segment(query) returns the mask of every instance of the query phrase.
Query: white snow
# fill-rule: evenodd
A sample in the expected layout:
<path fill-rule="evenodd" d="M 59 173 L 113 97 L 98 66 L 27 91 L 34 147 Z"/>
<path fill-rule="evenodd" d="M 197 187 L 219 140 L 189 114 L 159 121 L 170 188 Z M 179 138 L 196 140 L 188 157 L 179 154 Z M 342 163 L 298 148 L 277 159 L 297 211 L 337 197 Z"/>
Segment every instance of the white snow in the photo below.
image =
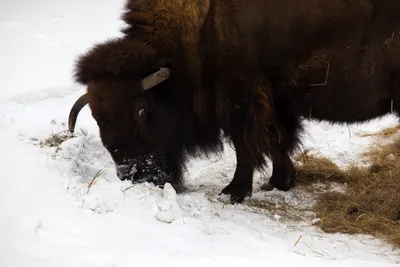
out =
<path fill-rule="evenodd" d="M 1 0 L 0 17 L 0 76 L 2 84 L 0 98 L 0 168 L 0 267 L 101 266 L 264 266 L 342 266 L 395 266 L 399 261 L 399 252 L 371 237 L 325 234 L 313 225 L 319 220 L 307 210 L 314 202 L 313 197 L 295 189 L 290 192 L 264 192 L 259 190 L 262 180 L 261 175 L 256 176 L 253 197 L 241 205 L 228 205 L 226 196 L 218 196 L 219 191 L 231 180 L 235 166 L 235 155 L 228 144 L 223 154 L 207 159 L 191 159 L 186 178 L 191 192 L 177 195 L 168 184 L 163 190 L 148 184 L 132 185 L 117 178 L 112 160 L 100 142 L 97 126 L 87 106 L 81 111 L 77 126 L 77 137 L 66 141 L 58 148 L 39 145 L 53 132 L 57 133 L 67 129 L 66 123 L 69 109 L 75 100 L 85 89 L 73 83 L 71 73 L 75 57 L 85 51 L 93 44 L 118 35 L 122 24 L 119 19 L 123 1 L 73 0 L 69 1 L 51 0 L 30 1 L 14 0 Z M 311 147 L 342 165 L 357 159 L 358 153 L 372 144 L 373 138 L 358 138 L 357 131 L 375 132 L 397 123 L 397 118 L 388 116 L 365 124 L 345 126 L 333 126 L 327 123 L 306 122 L 308 131 L 304 137 L 304 148 Z M 250 203 L 267 200 L 290 206 L 305 218 L 305 223 L 290 222 L 273 210 L 256 208 Z M 95 174 L 101 170 L 101 175 L 88 188 Z"/>

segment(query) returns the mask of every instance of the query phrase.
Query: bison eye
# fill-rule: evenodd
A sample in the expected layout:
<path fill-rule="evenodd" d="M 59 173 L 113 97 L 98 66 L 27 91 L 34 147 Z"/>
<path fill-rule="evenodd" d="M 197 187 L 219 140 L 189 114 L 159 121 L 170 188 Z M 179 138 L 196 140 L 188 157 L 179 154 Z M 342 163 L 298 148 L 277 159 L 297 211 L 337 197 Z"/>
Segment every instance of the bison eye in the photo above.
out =
<path fill-rule="evenodd" d="M 148 114 L 147 109 L 143 108 L 141 108 L 138 112 L 139 118 L 141 121 L 145 121 L 147 118 Z"/>

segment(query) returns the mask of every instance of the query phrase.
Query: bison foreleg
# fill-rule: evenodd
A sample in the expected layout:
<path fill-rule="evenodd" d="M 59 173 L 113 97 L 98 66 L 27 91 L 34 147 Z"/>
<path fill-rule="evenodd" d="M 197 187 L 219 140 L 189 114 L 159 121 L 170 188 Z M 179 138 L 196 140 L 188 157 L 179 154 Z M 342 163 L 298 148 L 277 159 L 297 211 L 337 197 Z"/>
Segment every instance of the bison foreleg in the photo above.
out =
<path fill-rule="evenodd" d="M 239 203 L 243 202 L 246 197 L 251 197 L 252 195 L 253 174 L 254 170 L 254 165 L 249 155 L 246 151 L 245 146 L 236 141 L 234 141 L 236 152 L 237 164 L 235 172 L 233 179 L 228 186 L 227 186 L 222 190 L 221 194 L 230 194 L 230 203 Z"/>

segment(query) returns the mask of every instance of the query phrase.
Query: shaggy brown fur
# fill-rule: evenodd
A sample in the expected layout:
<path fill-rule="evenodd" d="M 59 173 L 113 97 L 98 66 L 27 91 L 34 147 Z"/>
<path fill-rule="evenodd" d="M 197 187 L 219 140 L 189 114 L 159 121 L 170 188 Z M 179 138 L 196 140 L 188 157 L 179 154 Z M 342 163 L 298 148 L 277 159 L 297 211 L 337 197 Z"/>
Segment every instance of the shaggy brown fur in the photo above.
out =
<path fill-rule="evenodd" d="M 233 180 L 222 192 L 231 194 L 232 201 L 242 201 L 244 197 L 251 194 L 253 171 L 265 165 L 264 155 L 272 158 L 274 170 L 266 189 L 288 190 L 294 183 L 294 167 L 288 155 L 299 142 L 300 115 L 335 121 L 362 121 L 388 112 L 387 100 L 399 101 L 397 74 L 399 63 L 399 37 L 390 35 L 400 29 L 400 20 L 395 11 L 400 9 L 400 3 L 393 1 L 302 0 L 289 5 L 284 1 L 260 0 L 211 0 L 195 1 L 173 0 L 166 1 L 140 0 L 127 2 L 126 11 L 122 17 L 129 26 L 123 30 L 127 37 L 97 46 L 79 60 L 76 73 L 77 80 L 96 89 L 88 91 L 93 115 L 99 123 L 102 140 L 119 166 L 123 166 L 120 177 L 139 180 L 156 172 L 162 174 L 157 183 L 180 181 L 185 151 L 194 156 L 198 152 L 213 152 L 221 149 L 220 129 L 232 141 L 237 153 L 237 167 Z M 157 70 L 161 65 L 172 68 L 172 76 L 152 90 L 143 92 L 139 83 L 140 78 Z M 143 161 L 154 156 L 159 164 L 149 172 Z M 145 118 L 138 118 L 137 111 L 147 110 Z M 133 166 L 139 171 L 135 175 L 129 174 Z"/>
<path fill-rule="evenodd" d="M 86 55 L 77 62 L 75 75 L 76 79 L 79 83 L 87 84 L 93 81 L 100 80 L 125 77 L 138 76 L 144 75 L 144 70 L 151 68 L 155 62 L 157 54 L 153 49 L 149 49 L 147 45 L 131 40 L 113 39 L 115 40 L 110 40 L 96 46 L 88 51 Z M 138 50 L 142 52 L 137 53 Z"/>
<path fill-rule="evenodd" d="M 198 47 L 201 38 L 200 31 L 207 16 L 210 5 L 210 0 L 197 1 L 175 0 L 163 0 L 159 1 L 139 0 L 137 1 L 127 1 L 126 6 L 127 11 L 121 17 L 129 26 L 122 31 L 128 36 L 136 40 L 140 40 L 146 43 L 151 43 L 155 48 L 159 52 L 163 51 L 168 57 L 172 54 L 181 56 L 188 63 L 186 67 L 190 68 L 192 77 L 199 75 L 200 61 Z"/>

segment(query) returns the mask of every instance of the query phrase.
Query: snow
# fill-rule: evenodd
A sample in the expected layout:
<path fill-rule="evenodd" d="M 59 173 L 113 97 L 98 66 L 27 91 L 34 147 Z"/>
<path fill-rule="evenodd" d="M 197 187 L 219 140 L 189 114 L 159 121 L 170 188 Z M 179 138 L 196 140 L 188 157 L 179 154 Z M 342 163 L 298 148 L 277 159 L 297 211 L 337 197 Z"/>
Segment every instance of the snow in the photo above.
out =
<path fill-rule="evenodd" d="M 3 151 L 0 155 L 0 265 L 5 267 L 90 266 L 296 266 L 395 266 L 399 261 L 399 252 L 371 237 L 324 233 L 312 225 L 319 220 L 307 210 L 314 202 L 313 197 L 296 189 L 289 192 L 264 192 L 259 190 L 263 177 L 257 173 L 252 198 L 239 205 L 229 205 L 226 196 L 218 196 L 219 191 L 232 179 L 236 161 L 234 153 L 228 144 L 223 154 L 209 158 L 190 159 L 185 177 L 190 187 L 189 193 L 177 194 L 169 184 L 163 190 L 146 183 L 134 186 L 118 179 L 110 156 L 101 144 L 97 126 L 87 106 L 82 110 L 77 125 L 77 137 L 63 142 L 59 148 L 40 145 L 50 134 L 65 131 L 69 108 L 85 89 L 73 83 L 71 72 L 75 58 L 93 44 L 118 35 L 122 24 L 119 19 L 123 1 L 78 1 L 42 0 L 33 2 L 2 0 L 0 12 L 0 57 L 0 76 L 2 83 L 0 98 L 0 145 Z M 360 152 L 372 144 L 374 138 L 359 138 L 357 132 L 374 132 L 397 123 L 397 117 L 387 116 L 364 124 L 341 126 L 306 121 L 307 131 L 303 139 L 305 149 L 311 147 L 316 151 L 331 158 L 342 166 L 357 158 Z M 292 222 L 273 210 L 257 208 L 250 203 L 264 200 L 288 205 L 305 218 L 303 223 Z M 100 176 L 88 187 L 96 173 L 101 170 Z"/>

